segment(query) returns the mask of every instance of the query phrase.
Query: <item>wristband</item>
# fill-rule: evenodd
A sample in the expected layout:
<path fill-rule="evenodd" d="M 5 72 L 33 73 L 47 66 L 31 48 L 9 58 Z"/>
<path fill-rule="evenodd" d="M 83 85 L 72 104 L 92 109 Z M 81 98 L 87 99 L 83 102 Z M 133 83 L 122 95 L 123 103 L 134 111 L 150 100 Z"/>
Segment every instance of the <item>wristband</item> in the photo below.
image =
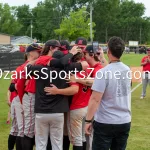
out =
<path fill-rule="evenodd" d="M 92 123 L 92 120 L 85 120 L 86 123 Z"/>

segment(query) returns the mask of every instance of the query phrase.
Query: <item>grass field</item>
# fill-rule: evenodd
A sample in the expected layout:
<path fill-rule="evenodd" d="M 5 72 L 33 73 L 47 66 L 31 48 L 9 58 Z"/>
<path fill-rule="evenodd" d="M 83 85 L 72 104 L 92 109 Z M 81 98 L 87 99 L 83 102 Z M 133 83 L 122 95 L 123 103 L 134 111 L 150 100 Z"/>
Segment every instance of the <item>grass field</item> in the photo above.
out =
<path fill-rule="evenodd" d="M 141 88 L 141 86 L 135 90 L 132 94 L 132 126 L 129 139 L 128 142 L 127 150 L 150 150 L 150 121 L 149 117 L 150 113 L 150 92 L 147 92 L 147 98 L 143 99 L 145 100 L 140 100 Z M 8 80 L 6 80 L 0 79 L 0 150 L 7 150 L 7 141 L 10 129 L 10 125 L 6 125 L 7 114 L 9 109 L 6 103 L 6 95 L 8 87 L 10 81 Z M 141 59 L 144 56 L 142 55 L 128 54 L 124 54 L 122 61 L 126 64 L 130 66 L 139 66 Z M 133 87 L 134 87 L 139 83 L 133 83 Z M 148 87 L 147 91 L 150 91 L 150 87 Z"/>

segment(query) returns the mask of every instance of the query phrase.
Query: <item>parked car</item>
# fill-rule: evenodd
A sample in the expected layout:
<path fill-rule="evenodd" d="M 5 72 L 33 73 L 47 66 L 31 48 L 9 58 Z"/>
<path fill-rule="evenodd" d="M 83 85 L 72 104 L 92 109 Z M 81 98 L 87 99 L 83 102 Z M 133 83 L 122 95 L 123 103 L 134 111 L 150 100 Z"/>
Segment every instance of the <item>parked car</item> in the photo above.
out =
<path fill-rule="evenodd" d="M 144 46 L 139 46 L 139 54 L 145 53 L 146 55 L 147 51 L 146 53 L 147 48 Z"/>

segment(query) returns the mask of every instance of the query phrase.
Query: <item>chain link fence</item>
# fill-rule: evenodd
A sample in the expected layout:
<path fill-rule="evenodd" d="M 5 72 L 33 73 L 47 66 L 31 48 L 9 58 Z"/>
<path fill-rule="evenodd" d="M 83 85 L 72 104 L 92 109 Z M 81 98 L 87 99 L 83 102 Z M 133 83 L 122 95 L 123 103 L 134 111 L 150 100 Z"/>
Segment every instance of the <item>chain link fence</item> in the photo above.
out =
<path fill-rule="evenodd" d="M 0 68 L 2 71 L 6 71 L 7 69 L 7 71 L 11 71 L 15 70 L 18 66 L 24 63 L 24 53 L 19 52 L 11 53 L 3 52 L 5 53 L 0 53 Z"/>

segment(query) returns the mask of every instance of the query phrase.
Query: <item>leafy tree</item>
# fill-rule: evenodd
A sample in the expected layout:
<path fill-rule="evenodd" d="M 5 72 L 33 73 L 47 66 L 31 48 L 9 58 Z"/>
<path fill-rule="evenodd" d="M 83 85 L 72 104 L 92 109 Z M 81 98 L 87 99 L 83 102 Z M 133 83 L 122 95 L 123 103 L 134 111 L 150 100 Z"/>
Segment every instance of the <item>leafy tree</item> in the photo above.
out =
<path fill-rule="evenodd" d="M 89 27 L 90 20 L 88 16 L 87 18 L 86 8 L 82 8 L 75 12 L 71 12 L 69 17 L 65 17 L 62 21 L 60 25 L 60 28 L 54 31 L 57 35 L 61 35 L 63 39 L 75 40 L 77 37 L 82 36 L 86 38 L 89 38 L 90 36 L 90 25 Z M 93 21 L 93 27 L 95 27 L 95 23 Z M 93 32 L 93 37 L 94 35 L 94 30 Z"/>
<path fill-rule="evenodd" d="M 0 2 L 0 32 L 9 34 L 14 35 L 20 30 L 21 26 L 17 20 L 15 12 L 15 7 L 11 7 L 7 4 L 1 4 Z"/>
<path fill-rule="evenodd" d="M 31 36 L 30 35 L 31 22 L 33 18 L 32 11 L 29 6 L 30 5 L 21 5 L 23 6 L 18 6 L 16 10 L 17 12 L 17 17 L 19 22 L 22 26 L 22 27 L 18 33 L 18 35 L 22 35 L 20 36 L 25 35 Z"/>

